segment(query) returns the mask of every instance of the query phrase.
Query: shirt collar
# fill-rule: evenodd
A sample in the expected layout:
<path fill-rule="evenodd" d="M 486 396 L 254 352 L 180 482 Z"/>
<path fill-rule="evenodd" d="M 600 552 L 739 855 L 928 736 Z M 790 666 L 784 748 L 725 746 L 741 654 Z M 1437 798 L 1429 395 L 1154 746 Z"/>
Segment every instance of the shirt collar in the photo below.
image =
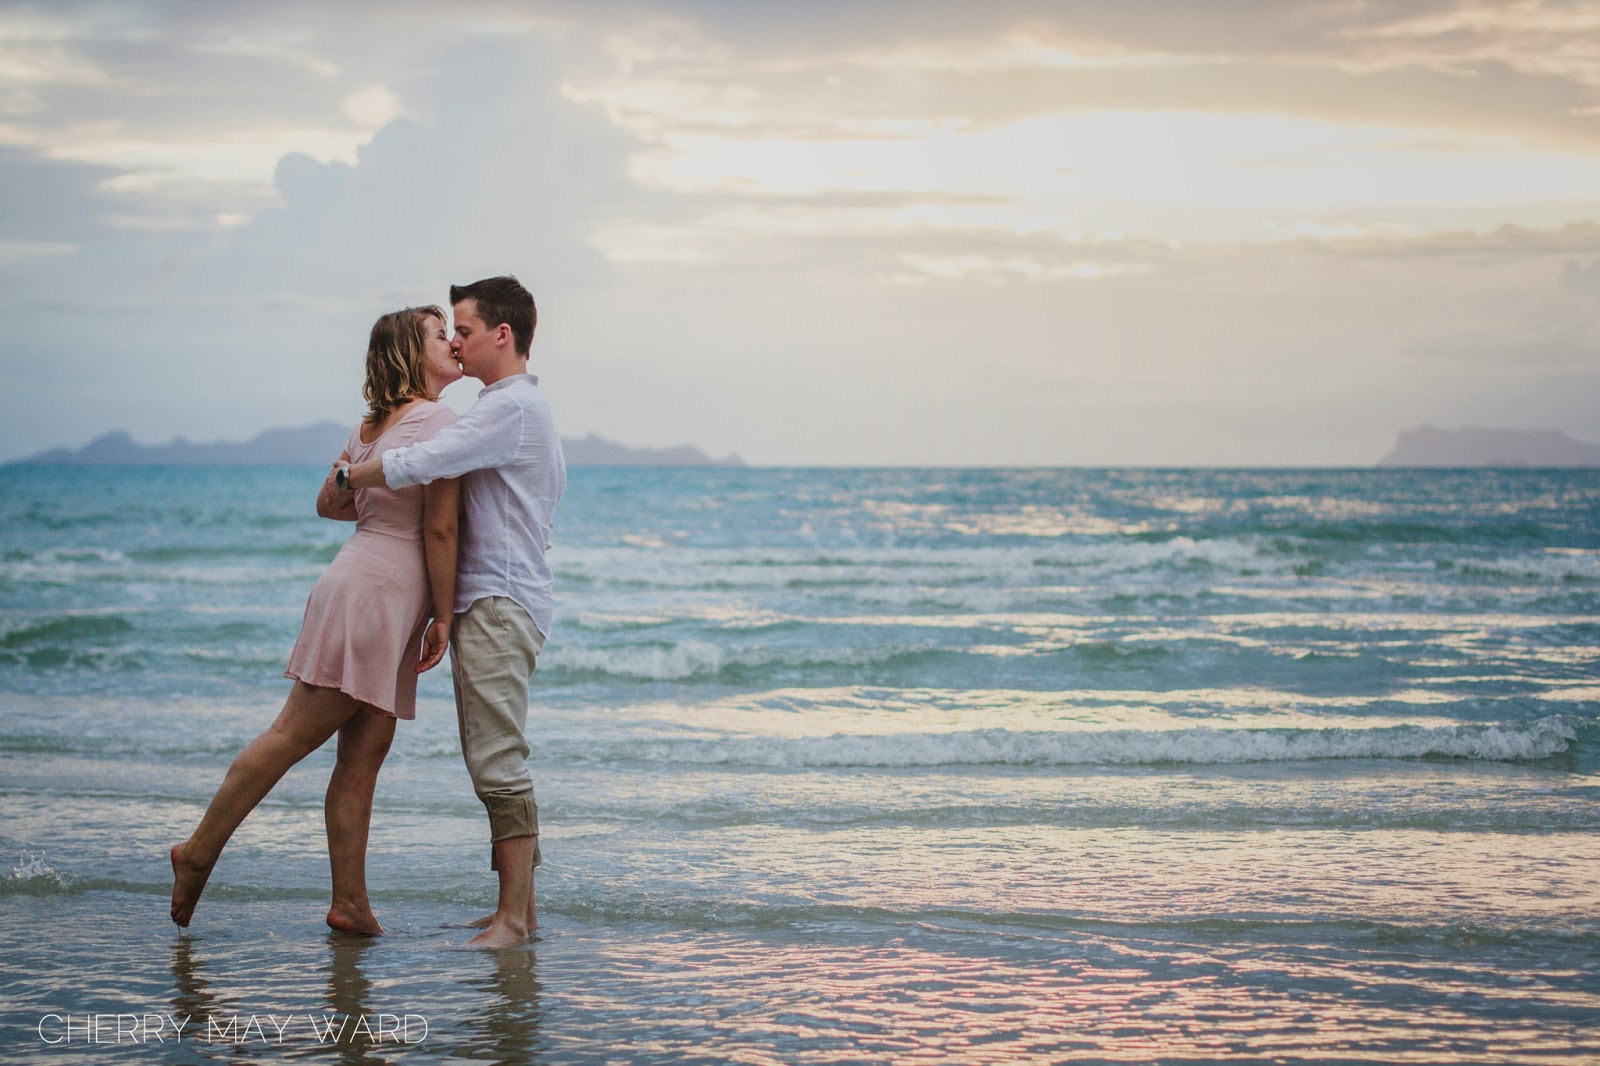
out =
<path fill-rule="evenodd" d="M 532 385 L 538 385 L 538 376 L 527 373 L 522 373 L 509 376 L 481 389 L 477 396 L 481 397 L 486 394 L 509 386 L 523 380 Z"/>

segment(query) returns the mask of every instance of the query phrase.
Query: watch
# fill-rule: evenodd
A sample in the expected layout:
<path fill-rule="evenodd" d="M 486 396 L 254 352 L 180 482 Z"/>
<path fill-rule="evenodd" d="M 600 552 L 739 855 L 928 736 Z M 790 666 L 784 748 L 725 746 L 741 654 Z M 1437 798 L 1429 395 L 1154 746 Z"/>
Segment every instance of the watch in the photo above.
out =
<path fill-rule="evenodd" d="M 351 491 L 350 480 L 350 464 L 339 467 L 335 475 L 335 483 L 337 488 L 342 491 Z"/>

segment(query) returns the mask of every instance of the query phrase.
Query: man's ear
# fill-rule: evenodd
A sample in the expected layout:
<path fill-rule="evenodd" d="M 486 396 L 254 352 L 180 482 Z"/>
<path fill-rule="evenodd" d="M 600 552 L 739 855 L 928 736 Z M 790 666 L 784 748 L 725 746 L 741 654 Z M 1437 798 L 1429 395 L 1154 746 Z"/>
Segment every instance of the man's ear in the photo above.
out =
<path fill-rule="evenodd" d="M 508 324 L 502 323 L 497 326 L 497 340 L 510 344 L 514 342 L 514 338 Z"/>

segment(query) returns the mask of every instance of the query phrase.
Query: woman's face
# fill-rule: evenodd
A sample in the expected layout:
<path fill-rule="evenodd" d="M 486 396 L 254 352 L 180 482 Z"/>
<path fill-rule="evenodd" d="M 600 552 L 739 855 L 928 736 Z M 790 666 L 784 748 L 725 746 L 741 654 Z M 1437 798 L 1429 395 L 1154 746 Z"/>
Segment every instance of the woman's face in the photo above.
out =
<path fill-rule="evenodd" d="M 423 361 L 425 374 L 429 388 L 436 395 L 446 387 L 463 377 L 462 369 L 452 353 L 450 340 L 443 321 L 437 317 L 428 314 L 422 318 L 425 337 Z"/>

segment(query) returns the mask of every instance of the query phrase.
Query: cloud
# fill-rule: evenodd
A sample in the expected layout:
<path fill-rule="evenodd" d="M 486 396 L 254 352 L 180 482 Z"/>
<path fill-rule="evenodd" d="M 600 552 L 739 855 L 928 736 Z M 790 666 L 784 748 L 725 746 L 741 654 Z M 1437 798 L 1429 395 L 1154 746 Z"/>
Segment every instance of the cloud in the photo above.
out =
<path fill-rule="evenodd" d="M 171 219 L 184 213 L 193 227 L 202 218 L 259 211 L 277 161 L 288 152 L 301 151 L 320 160 L 354 162 L 356 148 L 398 114 L 387 78 L 437 59 L 436 41 L 382 18 L 357 23 L 358 13 L 326 6 L 297 18 L 282 6 L 255 9 L 235 4 L 150 3 L 110 5 L 62 0 L 45 8 L 8 4 L 0 37 L 0 69 L 7 74 L 8 91 L 0 95 L 0 145 L 29 149 L 51 159 L 114 166 L 143 194 L 128 201 L 123 221 L 132 228 L 171 227 Z M 150 203 L 152 223 L 136 221 L 141 202 Z M 199 211 L 180 211 L 203 188 Z"/>
<path fill-rule="evenodd" d="M 1560 283 L 1562 287 L 1600 301 L 1600 259 L 1596 259 L 1585 265 L 1576 260 L 1568 260 L 1563 266 L 1560 278 Z"/>
<path fill-rule="evenodd" d="M 11 403 L 0 431 L 0 454 L 29 452 L 41 440 L 71 442 L 69 422 L 82 419 L 82 433 L 122 426 L 149 440 L 175 426 L 200 439 L 271 426 L 354 418 L 360 409 L 360 352 L 373 317 L 398 305 L 445 300 L 448 285 L 510 271 L 558 306 L 572 293 L 604 283 L 609 266 L 589 240 L 599 218 L 628 211 L 633 187 L 625 172 L 629 140 L 593 109 L 566 99 L 558 92 L 559 63 L 525 49 L 476 38 L 446 42 L 475 53 L 471 65 L 442 56 L 394 81 L 396 97 L 419 117 L 392 120 L 360 147 L 352 164 L 287 153 L 273 173 L 273 203 L 241 224 L 198 230 L 117 228 L 106 215 L 124 202 L 104 188 L 124 173 L 77 163 L 56 163 L 14 150 L 0 158 L 0 173 L 15 174 L 29 192 L 13 224 L 0 232 L 0 298 L 12 307 L 52 312 L 54 329 L 15 337 L 0 350 L 0 368 L 28 378 L 30 403 Z"/>
<path fill-rule="evenodd" d="M 284 156 L 274 176 L 283 204 L 263 212 L 231 238 L 224 252 L 196 262 L 195 279 L 278 292 L 296 291 L 370 299 L 373 292 L 432 291 L 440 278 L 517 271 L 532 284 L 565 289 L 590 283 L 603 275 L 605 263 L 587 240 L 595 221 L 627 201 L 631 186 L 625 170 L 629 142 L 590 109 L 563 99 L 555 89 L 554 74 L 519 50 L 477 44 L 472 66 L 431 71 L 424 86 L 399 87 L 431 102 L 431 119 L 392 121 L 359 149 L 356 165 L 318 162 L 298 153 Z"/>
<path fill-rule="evenodd" d="M 1456 74 L 1471 73 L 1485 66 L 1499 65 L 1537 77 L 1558 78 L 1600 90 L 1600 5 L 1589 3 L 1547 3 L 1534 0 L 1509 3 L 1460 3 L 1427 10 L 1392 9 L 1391 17 L 1342 29 L 1339 37 L 1366 45 L 1362 60 L 1380 65 L 1414 65 Z"/>
<path fill-rule="evenodd" d="M 159 225 L 161 192 L 129 183 L 136 171 L 48 160 L 18 149 L 0 149 L 0 171 L 17 194 L 0 212 L 0 238 L 15 242 L 95 240 L 94 255 L 66 265 L 47 284 L 63 290 L 66 272 L 105 283 L 87 301 L 154 306 L 333 304 L 373 306 L 375 301 L 435 296 L 443 281 L 513 270 L 558 289 L 590 284 L 605 273 L 605 261 L 589 241 L 598 218 L 613 217 L 632 195 L 625 162 L 632 143 L 592 108 L 565 99 L 557 92 L 558 66 L 544 54 L 476 39 L 453 43 L 476 53 L 470 66 L 439 59 L 396 83 L 396 99 L 364 102 L 427 116 L 391 120 L 355 151 L 353 162 L 320 161 L 300 151 L 281 155 L 272 176 L 269 199 L 241 218 L 222 217 L 222 200 L 206 205 L 195 182 L 180 187 L 205 208 L 195 226 Z M 133 226 L 118 211 L 148 223 Z M 131 208 L 142 193 L 142 216 Z"/>
<path fill-rule="evenodd" d="M 1471 421 L 1486 404 L 1593 437 L 1568 398 L 1596 396 L 1587 363 L 1600 252 L 1593 168 L 1600 156 L 1583 48 L 1551 36 L 1593 6 L 1417 2 L 892 3 L 477 3 L 445 9 L 422 0 L 118 5 L 63 0 L 41 9 L 8 8 L 0 61 L 27 75 L 0 92 L 0 178 L 15 195 L 0 212 L 0 300 L 51 319 L 0 347 L 0 368 L 28 384 L 0 410 L 0 454 L 19 454 L 125 425 L 143 439 L 244 436 L 258 428 L 357 415 L 360 346 L 375 314 L 402 303 L 442 299 L 446 285 L 509 269 L 530 282 L 544 311 L 535 354 L 567 431 L 700 446 L 773 462 L 1347 462 L 1377 456 L 1404 424 Z"/>
<path fill-rule="evenodd" d="M 120 206 L 117 198 L 104 192 L 103 183 L 125 172 L 115 168 L 47 159 L 27 150 L 0 147 L 0 187 L 6 191 L 0 198 L 0 239 L 9 242 L 74 242 L 105 227 L 105 217 Z"/>
<path fill-rule="evenodd" d="M 1296 245 L 1299 250 L 1330 255 L 1354 255 L 1397 259 L 1446 257 L 1484 261 L 1514 262 L 1532 257 L 1568 256 L 1574 254 L 1600 254 L 1600 223 L 1586 221 L 1546 228 L 1504 225 L 1485 231 L 1449 231 L 1429 233 L 1386 231 L 1380 228 L 1359 232 L 1346 239 L 1301 242 Z"/>
<path fill-rule="evenodd" d="M 1516 136 L 1557 148 L 1600 145 L 1600 130 L 1582 112 L 1600 103 L 1600 37 L 1571 30 L 1596 21 L 1595 6 L 1437 2 L 1339 4 L 1271 1 L 1203 4 L 1166 0 L 1133 5 L 1084 2 L 1048 5 L 1002 0 L 990 4 L 930 3 L 773 7 L 710 2 L 635 6 L 636 17 L 615 19 L 612 50 L 623 60 L 614 78 L 592 71 L 575 88 L 608 102 L 617 118 L 647 137 L 673 130 L 777 130 L 796 138 L 868 120 L 941 121 L 955 116 L 976 124 L 1000 124 L 1047 113 L 1104 109 L 1252 111 L 1391 125 L 1415 124 Z"/>

